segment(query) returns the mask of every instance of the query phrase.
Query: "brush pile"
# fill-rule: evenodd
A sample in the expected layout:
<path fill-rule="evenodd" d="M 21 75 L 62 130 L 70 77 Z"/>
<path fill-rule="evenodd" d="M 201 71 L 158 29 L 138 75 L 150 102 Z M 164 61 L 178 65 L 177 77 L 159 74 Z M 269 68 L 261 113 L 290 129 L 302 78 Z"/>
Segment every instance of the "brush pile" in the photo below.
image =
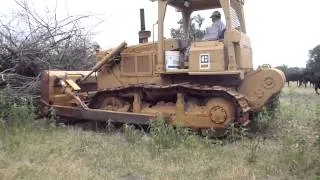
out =
<path fill-rule="evenodd" d="M 30 0 L 23 0 L 21 1 L 16 1 L 16 7 L 12 15 L 0 15 L 0 90 L 4 88 L 11 88 L 16 93 L 23 96 L 28 95 L 34 97 L 38 96 L 40 93 L 39 75 L 42 70 L 83 70 L 88 69 L 94 65 L 95 59 L 95 51 L 98 46 L 92 42 L 92 33 L 86 29 L 92 30 L 93 25 L 89 25 L 88 21 L 96 23 L 91 15 L 78 15 L 62 17 L 57 14 L 55 8 L 47 8 L 45 13 L 34 9 Z M 54 9 L 54 11 L 49 10 Z"/>

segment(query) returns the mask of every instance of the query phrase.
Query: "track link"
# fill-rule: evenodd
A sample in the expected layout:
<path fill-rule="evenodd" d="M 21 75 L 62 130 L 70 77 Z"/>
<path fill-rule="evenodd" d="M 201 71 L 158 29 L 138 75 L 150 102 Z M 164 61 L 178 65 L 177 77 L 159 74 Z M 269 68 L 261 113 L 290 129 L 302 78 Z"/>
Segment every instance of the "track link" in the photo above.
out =
<path fill-rule="evenodd" d="M 115 88 L 110 88 L 99 91 L 92 100 L 91 102 L 97 102 L 100 96 L 105 94 L 116 95 L 120 93 L 124 94 L 129 93 L 135 92 L 154 91 L 171 91 L 197 95 L 211 97 L 211 96 L 222 97 L 226 98 L 232 101 L 237 107 L 237 113 L 236 122 L 245 125 L 249 122 L 249 115 L 251 108 L 245 95 L 238 93 L 234 88 L 219 86 L 213 86 L 196 84 L 186 83 L 181 83 L 177 84 L 164 85 L 154 84 L 140 84 L 120 86 Z M 90 106 L 92 107 L 92 103 Z"/>

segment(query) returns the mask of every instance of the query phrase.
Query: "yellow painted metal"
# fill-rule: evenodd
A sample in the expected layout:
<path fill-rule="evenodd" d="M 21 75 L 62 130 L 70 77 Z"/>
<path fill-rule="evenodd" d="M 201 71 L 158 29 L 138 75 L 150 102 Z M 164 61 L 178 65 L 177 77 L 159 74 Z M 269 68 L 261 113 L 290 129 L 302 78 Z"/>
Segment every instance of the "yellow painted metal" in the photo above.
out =
<path fill-rule="evenodd" d="M 173 115 L 172 119 L 173 123 L 178 122 L 184 126 L 188 127 L 199 128 L 224 128 L 231 122 L 235 120 L 235 110 L 236 110 L 234 106 L 231 102 L 226 99 L 219 97 L 210 99 L 205 106 L 200 107 L 191 112 L 185 112 L 184 108 L 185 108 L 184 96 L 178 93 L 178 98 L 176 106 L 176 111 L 175 115 Z"/>
<path fill-rule="evenodd" d="M 97 62 L 97 63 L 87 75 L 82 78 L 80 82 L 84 81 L 92 75 L 90 74 L 92 74 L 97 71 L 104 65 L 107 63 L 108 63 L 109 59 L 113 57 L 115 55 L 121 52 L 127 45 L 127 44 L 128 43 L 124 42 L 122 43 L 118 46 L 118 47 L 113 50 L 100 61 Z"/>
<path fill-rule="evenodd" d="M 196 42 L 192 43 L 190 51 L 189 66 L 189 71 L 192 72 L 207 72 L 224 71 L 226 70 L 226 66 L 224 54 L 224 44 L 223 42 L 213 41 L 205 41 L 203 42 Z M 207 59 L 208 57 L 208 63 L 200 63 L 202 57 L 203 59 L 205 55 Z"/>
<path fill-rule="evenodd" d="M 81 106 L 82 108 L 87 109 L 88 109 L 87 105 L 81 100 L 79 96 L 77 96 L 71 87 L 67 85 L 65 81 L 64 80 L 60 80 L 59 83 L 63 89 L 63 93 L 71 97 L 72 99 L 73 100 Z"/>
<path fill-rule="evenodd" d="M 227 125 L 231 122 L 235 120 L 235 114 L 236 108 L 231 102 L 226 99 L 219 97 L 215 98 L 213 98 L 208 101 L 206 105 L 208 109 L 209 113 L 209 117 L 212 122 L 212 123 L 226 126 Z"/>
<path fill-rule="evenodd" d="M 142 107 L 142 103 L 141 96 L 139 93 L 134 93 L 133 109 L 134 114 L 135 113 L 137 113 L 141 112 Z"/>
<path fill-rule="evenodd" d="M 70 93 L 74 90 L 66 83 L 65 82 L 65 86 L 59 85 L 59 81 L 68 79 L 74 81 L 80 80 L 81 78 L 90 73 L 90 71 L 53 71 L 49 70 L 51 71 L 43 71 L 42 74 L 42 90 L 43 92 L 42 99 L 46 101 L 47 103 L 52 104 L 56 104 L 68 106 L 75 106 L 73 101 L 73 97 L 67 94 L 66 92 Z M 88 78 L 87 78 L 85 82 L 86 88 L 88 88 L 88 86 L 93 87 L 90 89 L 96 89 L 96 73 L 94 73 Z M 82 93 L 77 93 L 77 95 L 81 100 L 82 101 L 86 100 L 88 96 L 88 92 L 80 92 Z M 65 89 L 67 86 L 69 90 L 65 91 Z"/>
<path fill-rule="evenodd" d="M 270 98 L 281 91 L 285 84 L 285 77 L 283 72 L 277 69 L 273 68 L 272 69 L 269 65 L 265 65 L 260 67 L 255 71 L 251 72 L 246 75 L 244 80 L 239 88 L 239 92 L 240 92 L 245 95 L 248 99 L 251 107 L 254 111 L 261 109 Z"/>
<path fill-rule="evenodd" d="M 71 87 L 74 91 L 78 91 L 82 89 L 71 79 L 66 79 L 67 84 L 70 86 L 71 86 Z"/>
<path fill-rule="evenodd" d="M 158 3 L 158 48 L 157 55 L 158 57 L 156 67 L 156 73 L 160 73 L 164 71 L 164 47 L 165 49 L 164 40 L 164 22 L 166 10 L 168 2 L 169 1 L 159 0 Z"/>

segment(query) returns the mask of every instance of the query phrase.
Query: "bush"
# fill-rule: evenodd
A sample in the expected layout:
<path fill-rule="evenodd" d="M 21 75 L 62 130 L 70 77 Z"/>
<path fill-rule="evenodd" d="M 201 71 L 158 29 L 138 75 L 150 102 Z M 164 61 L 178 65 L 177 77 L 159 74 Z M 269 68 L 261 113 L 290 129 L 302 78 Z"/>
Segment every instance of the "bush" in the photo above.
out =
<path fill-rule="evenodd" d="M 272 126 L 272 121 L 274 120 L 270 114 L 265 107 L 264 109 L 257 113 L 256 113 L 255 117 L 253 121 L 254 127 L 256 132 L 262 133 L 267 132 L 270 128 L 271 124 Z"/>
<path fill-rule="evenodd" d="M 30 123 L 33 122 L 36 117 L 35 112 L 35 108 L 32 103 L 32 101 L 27 98 L 21 97 L 17 97 L 13 91 L 9 89 L 5 89 L 4 91 L 0 91 L 0 107 L 1 111 L 0 114 L 0 118 L 6 125 L 17 126 L 22 126 Z"/>
<path fill-rule="evenodd" d="M 150 135 L 152 142 L 152 143 L 156 148 L 161 149 L 165 149 L 176 148 L 180 146 L 195 147 L 199 141 L 199 139 L 192 130 L 189 129 L 181 126 L 182 125 L 177 124 L 174 126 L 168 123 L 164 120 L 160 118 L 159 118 L 152 122 L 150 129 Z"/>
<path fill-rule="evenodd" d="M 11 106 L 13 105 L 14 101 L 14 97 L 11 95 L 9 95 L 13 92 L 9 89 L 7 89 L 3 91 L 0 91 L 0 110 L 1 108 L 0 115 L 0 119 L 2 119 L 3 120 L 8 118 L 10 113 Z"/>
<path fill-rule="evenodd" d="M 124 127 L 124 131 L 126 139 L 130 144 L 134 144 L 139 142 L 142 138 L 143 136 L 142 132 L 136 129 L 135 128 L 134 126 L 125 124 Z"/>
<path fill-rule="evenodd" d="M 236 124 L 232 124 L 227 128 L 226 129 L 225 134 L 225 138 L 223 140 L 224 143 L 231 143 L 235 142 L 239 140 L 244 140 L 244 138 L 248 137 L 248 129 L 245 128 Z"/>
<path fill-rule="evenodd" d="M 233 125 L 232 125 L 224 131 L 224 137 L 217 137 L 217 133 L 215 130 L 211 130 L 203 131 L 201 136 L 196 132 L 189 128 L 184 127 L 180 124 L 171 124 L 166 121 L 160 117 L 153 121 L 150 126 L 148 134 L 144 134 L 142 131 L 137 129 L 133 126 L 128 125 L 124 125 L 124 133 L 127 141 L 131 144 L 138 144 L 141 142 L 146 143 L 150 143 L 150 145 L 158 151 L 160 150 L 181 148 L 199 148 L 212 145 L 221 145 L 230 143 L 234 142 L 238 140 L 243 140 L 247 135 L 247 129 Z M 146 139 L 147 141 L 142 141 Z"/>

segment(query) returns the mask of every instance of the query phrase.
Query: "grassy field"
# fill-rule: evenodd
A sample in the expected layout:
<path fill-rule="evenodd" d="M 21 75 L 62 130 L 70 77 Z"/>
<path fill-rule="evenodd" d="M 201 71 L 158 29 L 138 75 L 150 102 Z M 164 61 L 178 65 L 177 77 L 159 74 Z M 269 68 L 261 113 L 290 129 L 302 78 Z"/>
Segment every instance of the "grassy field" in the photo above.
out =
<path fill-rule="evenodd" d="M 15 117 L 28 122 L 9 125 L 2 123 L 0 129 L 0 179 L 6 180 L 15 179 L 120 179 L 128 180 L 137 179 L 239 179 L 320 179 L 320 96 L 317 96 L 311 88 L 285 88 L 281 96 L 281 103 L 275 118 L 265 114 L 258 116 L 256 120 L 261 133 L 252 134 L 248 137 L 243 133 L 234 134 L 227 139 L 219 140 L 210 140 L 206 138 L 193 135 L 182 129 L 175 131 L 169 128 L 162 128 L 163 124 L 157 125 L 149 134 L 144 134 L 129 127 L 122 133 L 100 133 L 80 130 L 70 127 L 54 127 L 37 123 L 28 123 L 32 118 L 26 109 L 13 109 Z M 234 137 L 237 141 L 231 141 Z"/>

